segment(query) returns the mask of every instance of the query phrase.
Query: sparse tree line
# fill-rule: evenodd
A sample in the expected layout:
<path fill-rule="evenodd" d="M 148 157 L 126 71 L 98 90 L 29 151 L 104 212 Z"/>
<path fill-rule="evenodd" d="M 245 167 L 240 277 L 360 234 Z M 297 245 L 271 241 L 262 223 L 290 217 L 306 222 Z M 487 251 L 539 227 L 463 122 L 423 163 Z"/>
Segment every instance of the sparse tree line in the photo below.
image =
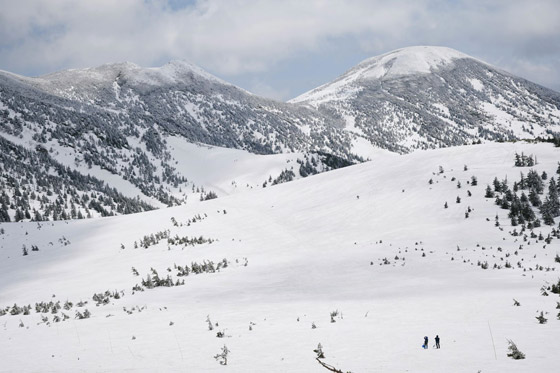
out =
<path fill-rule="evenodd" d="M 85 176 L 55 161 L 47 153 L 30 151 L 20 146 L 15 145 L 0 137 L 0 187 L 2 191 L 0 198 L 0 222 L 20 221 L 24 220 L 33 221 L 80 219 L 95 216 L 106 216 L 133 213 L 152 210 L 152 206 L 138 199 L 133 199 L 120 194 L 116 189 L 108 187 L 104 182 L 91 176 Z"/>
<path fill-rule="evenodd" d="M 516 226 L 520 224 L 530 229 L 541 226 L 541 221 L 537 216 L 533 208 L 538 209 L 542 217 L 544 224 L 550 225 L 554 225 L 554 218 L 560 216 L 560 208 L 559 189 L 558 184 L 555 179 L 551 177 L 548 184 L 548 193 L 542 202 L 540 196 L 544 194 L 544 184 L 548 177 L 545 171 L 541 175 L 534 170 L 530 170 L 526 176 L 521 172 L 519 181 L 515 181 L 512 189 L 509 188 L 507 179 L 499 181 L 496 177 L 493 182 L 493 189 L 488 185 L 485 192 L 485 198 L 495 198 L 495 203 L 503 209 L 509 210 L 508 216 L 511 220 L 511 225 Z M 560 163 L 557 172 L 560 181 Z M 521 190 L 521 196 L 517 195 Z"/>
<path fill-rule="evenodd" d="M 140 240 L 134 241 L 133 246 L 135 249 L 140 248 L 146 249 L 152 246 L 158 245 L 161 241 L 166 240 L 168 245 L 182 245 L 183 247 L 190 246 L 200 245 L 208 243 L 211 244 L 217 240 L 210 238 L 206 238 L 202 236 L 196 237 L 182 236 L 176 235 L 172 237 L 170 230 L 164 230 L 166 231 L 161 231 L 148 235 L 143 236 Z M 121 244 L 121 248 L 125 248 L 125 246 Z"/>
<path fill-rule="evenodd" d="M 230 262 L 225 258 L 217 263 L 209 260 L 205 260 L 201 263 L 195 262 L 183 266 L 174 264 L 172 268 L 176 271 L 174 276 L 178 278 L 174 281 L 171 272 L 174 271 L 170 268 L 166 269 L 168 273 L 164 276 L 160 276 L 156 269 L 151 268 L 149 273 L 141 279 L 141 283 L 134 286 L 132 290 L 133 294 L 137 291 L 143 291 L 146 289 L 153 289 L 159 287 L 171 287 L 185 285 L 185 279 L 179 279 L 179 277 L 187 277 L 190 275 L 197 275 L 205 273 L 213 273 L 218 272 L 223 269 L 228 268 Z M 132 270 L 133 275 L 140 276 L 139 272 L 133 267 Z M 244 266 L 248 265 L 246 258 Z M 237 259 L 236 262 L 240 262 Z"/>
<path fill-rule="evenodd" d="M 526 156 L 522 151 L 521 155 L 517 153 L 515 153 L 515 161 L 514 163 L 515 167 L 532 167 L 536 165 L 537 163 L 537 157 L 532 154 Z"/>
<path fill-rule="evenodd" d="M 81 301 L 75 304 L 67 300 L 63 304 L 60 300 L 55 302 L 51 300 L 52 301 L 35 303 L 34 307 L 30 305 L 19 306 L 16 304 L 0 309 L 0 316 L 8 315 L 17 316 L 17 315 L 24 316 L 31 315 L 32 310 L 34 309 L 36 314 L 41 314 L 41 322 L 37 324 L 44 324 L 48 326 L 52 323 L 50 322 L 56 323 L 65 321 L 71 318 L 67 313 L 74 307 L 80 308 L 75 310 L 75 319 L 83 319 L 88 318 L 92 315 L 89 310 L 84 308 L 88 302 Z M 24 323 L 20 320 L 19 327 L 24 327 Z M 49 319 L 49 314 L 53 318 Z"/>

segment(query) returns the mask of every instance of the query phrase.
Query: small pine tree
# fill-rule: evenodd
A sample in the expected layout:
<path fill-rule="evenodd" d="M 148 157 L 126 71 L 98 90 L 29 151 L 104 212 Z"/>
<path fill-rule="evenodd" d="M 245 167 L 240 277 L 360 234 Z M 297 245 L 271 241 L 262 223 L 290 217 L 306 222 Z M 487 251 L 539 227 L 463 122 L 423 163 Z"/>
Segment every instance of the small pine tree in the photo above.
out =
<path fill-rule="evenodd" d="M 230 351 L 225 344 L 223 345 L 221 353 L 218 354 L 213 357 L 222 365 L 227 365 L 227 361 L 228 355 L 230 352 Z"/>
<path fill-rule="evenodd" d="M 321 343 L 319 343 L 317 347 L 317 349 L 313 350 L 317 355 L 317 358 L 322 359 L 326 358 L 325 357 L 324 352 L 323 352 Z"/>
<path fill-rule="evenodd" d="M 536 317 L 536 318 L 539 322 L 539 324 L 544 324 L 546 323 L 548 319 L 544 317 L 543 311 L 541 311 L 539 316 Z"/>
<path fill-rule="evenodd" d="M 507 356 L 512 358 L 516 360 L 521 359 L 525 359 L 525 354 L 520 351 L 512 340 L 508 340 L 508 344 L 509 344 L 508 348 L 509 352 L 508 351 Z"/>

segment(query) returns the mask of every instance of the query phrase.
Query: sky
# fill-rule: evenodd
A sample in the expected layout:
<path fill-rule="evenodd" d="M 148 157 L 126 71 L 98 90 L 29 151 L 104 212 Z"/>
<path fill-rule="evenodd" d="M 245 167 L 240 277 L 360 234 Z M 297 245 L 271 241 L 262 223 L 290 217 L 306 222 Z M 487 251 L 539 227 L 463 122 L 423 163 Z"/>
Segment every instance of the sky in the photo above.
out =
<path fill-rule="evenodd" d="M 450 47 L 549 88 L 560 91 L 560 0 L 497 0 L 493 1 L 441 0 L 387 1 L 365 0 L 23 0 L 0 0 L 0 69 L 28 76 L 36 76 L 65 69 L 91 67 L 107 63 L 130 61 L 145 67 L 160 66 L 171 60 L 186 60 L 225 80 L 256 94 L 280 100 L 287 100 L 332 80 L 365 59 L 404 47 L 418 45 L 433 45 Z"/>

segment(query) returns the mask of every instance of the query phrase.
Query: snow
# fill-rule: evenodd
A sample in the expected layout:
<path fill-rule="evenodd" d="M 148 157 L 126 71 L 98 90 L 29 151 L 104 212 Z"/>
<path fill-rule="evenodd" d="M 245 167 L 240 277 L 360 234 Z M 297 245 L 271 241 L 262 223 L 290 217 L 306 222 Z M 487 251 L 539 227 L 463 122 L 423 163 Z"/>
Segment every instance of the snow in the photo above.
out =
<path fill-rule="evenodd" d="M 471 85 L 472 85 L 473 89 L 474 89 L 481 92 L 484 88 L 484 86 L 482 82 L 479 79 L 473 78 L 469 79 L 468 80 Z"/>
<path fill-rule="evenodd" d="M 101 90 L 105 86 L 109 86 L 114 93 L 117 101 L 122 101 L 120 89 L 118 82 L 121 76 L 131 83 L 147 86 L 175 85 L 191 79 L 202 81 L 209 81 L 230 86 L 232 85 L 216 77 L 190 62 L 179 60 L 174 60 L 160 67 L 145 68 L 130 62 L 112 63 L 90 68 L 65 70 L 33 78 L 21 76 L 7 72 L 0 71 L 2 73 L 10 75 L 35 87 L 65 98 L 95 104 L 94 100 L 97 96 L 96 90 Z M 137 100 L 137 96 L 127 97 L 128 102 Z"/>
<path fill-rule="evenodd" d="M 532 126 L 525 121 L 519 119 L 498 107 L 499 101 L 494 100 L 494 103 L 487 102 L 483 102 L 481 106 L 484 112 L 491 116 L 496 124 L 512 131 L 514 135 L 520 138 L 527 137 L 527 133 L 524 131 L 524 127 Z M 538 126 L 532 130 L 535 136 L 547 136 L 546 128 L 544 127 Z"/>
<path fill-rule="evenodd" d="M 374 160 L 380 157 L 397 156 L 396 154 L 388 151 L 384 149 L 374 147 L 370 141 L 361 136 L 356 135 L 352 141 L 352 153 L 357 155 L 365 159 Z"/>
<path fill-rule="evenodd" d="M 543 250 L 542 244 L 515 242 L 505 212 L 483 197 L 485 185 L 496 176 L 516 180 L 521 169 L 513 167 L 514 152 L 538 155 L 537 171 L 554 175 L 560 150 L 549 144 L 503 143 L 420 151 L 404 156 L 379 156 L 373 161 L 272 187 L 239 193 L 205 202 L 126 216 L 67 222 L 32 223 L 0 224 L 5 231 L 0 237 L 0 307 L 54 300 L 86 300 L 93 317 L 83 320 L 74 319 L 75 308 L 66 312 L 72 319 L 52 324 L 53 314 L 46 314 L 51 326 L 41 323 L 40 314 L 0 316 L 0 348 L 3 352 L 1 371 L 86 371 L 323 372 L 312 350 L 322 343 L 326 362 L 344 371 L 485 372 L 554 371 L 560 362 L 557 352 L 560 322 L 555 319 L 557 296 L 541 297 L 541 285 L 558 280 L 560 267 L 553 258 L 560 248 L 557 238 Z M 166 269 L 206 259 L 216 261 L 226 257 L 232 264 L 219 272 L 186 277 L 184 286 L 148 290 L 132 294 L 131 287 L 141 281 L 130 270 L 134 266 L 144 277 L 152 267 L 165 276 Z M 162 242 L 146 249 L 133 249 L 133 242 L 145 235 L 169 229 L 172 234 L 217 238 L 215 243 L 182 248 Z M 538 264 L 556 269 L 551 271 L 512 269 L 482 269 L 476 265 L 477 259 L 499 264 L 507 252 L 528 269 Z M 95 308 L 91 295 L 106 290 L 125 290 L 125 297 Z M 517 362 L 506 356 L 508 338 L 513 340 L 528 358 Z M 225 343 L 231 352 L 225 367 L 213 358 Z M 535 319 L 537 309 L 548 312 L 549 323 L 540 326 Z M 22 257 L 22 245 L 37 244 L 41 250 Z M 431 349 L 436 333 L 441 337 L 441 350 Z M 208 153 L 223 159 L 228 150 L 215 149 Z M 209 332 L 205 321 L 207 317 L 220 326 Z M 147 308 L 129 315 L 122 310 L 137 306 Z M 504 232 L 494 226 L 494 215 L 499 214 Z M 430 349 L 420 349 L 425 334 L 430 338 Z M 198 152 L 195 148 L 180 150 L 186 158 Z M 466 184 L 473 174 L 479 179 L 478 187 Z M 213 175 L 209 179 L 227 181 L 231 175 Z M 204 218 L 187 226 L 186 222 L 197 214 Z M 468 205 L 474 210 L 468 220 L 463 216 Z M 331 324 L 329 314 L 337 309 L 340 313 Z M 512 307 L 513 297 L 521 302 L 521 307 Z M 458 190 L 452 176 L 464 185 Z M 454 200 L 459 194 L 463 200 L 459 205 Z M 223 329 L 226 338 L 215 337 Z M 183 225 L 173 226 L 172 217 Z M 385 257 L 391 264 L 379 265 Z M 440 164 L 446 172 L 437 174 Z M 551 229 L 542 226 L 543 235 Z M 71 243 L 61 244 L 63 236 Z"/>
<path fill-rule="evenodd" d="M 254 188 L 260 188 L 265 181 L 271 176 L 275 179 L 283 170 L 293 168 L 296 175 L 299 169 L 299 164 L 295 161 L 299 158 L 303 160 L 303 153 L 290 153 L 267 155 L 256 155 L 243 150 L 224 148 L 190 143 L 179 137 L 171 136 L 166 138 L 172 157 L 181 166 L 176 170 L 194 184 L 204 186 L 205 189 L 215 191 L 220 196 L 226 195 Z"/>
<path fill-rule="evenodd" d="M 450 64 L 456 59 L 473 58 L 450 48 L 430 46 L 415 46 L 395 50 L 391 52 L 364 60 L 356 66 L 335 80 L 303 94 L 289 101 L 293 103 L 305 102 L 316 107 L 322 102 L 330 100 L 338 100 L 342 101 L 348 97 L 358 92 L 357 87 L 352 87 L 353 83 L 361 80 L 388 79 L 406 75 L 430 73 L 434 69 Z"/>
<path fill-rule="evenodd" d="M 441 103 L 435 103 L 431 105 L 433 106 L 439 110 L 441 112 L 447 117 L 451 116 L 450 115 L 449 109 L 444 105 Z"/>

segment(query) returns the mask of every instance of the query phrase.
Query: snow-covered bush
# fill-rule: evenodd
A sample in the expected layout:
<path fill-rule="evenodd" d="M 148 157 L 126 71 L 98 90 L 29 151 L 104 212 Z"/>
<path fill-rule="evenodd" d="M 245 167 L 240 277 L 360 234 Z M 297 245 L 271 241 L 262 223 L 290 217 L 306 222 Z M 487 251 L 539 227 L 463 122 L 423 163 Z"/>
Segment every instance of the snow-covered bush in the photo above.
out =
<path fill-rule="evenodd" d="M 213 357 L 222 365 L 227 365 L 227 358 L 230 351 L 225 344 L 223 345 L 221 353 L 218 354 Z"/>
<path fill-rule="evenodd" d="M 541 311 L 539 316 L 536 317 L 536 318 L 539 322 L 539 324 L 544 324 L 546 323 L 548 319 L 544 317 L 544 315 L 543 311 Z"/>
<path fill-rule="evenodd" d="M 520 351 L 512 340 L 508 340 L 508 347 L 509 353 L 508 351 L 507 356 L 512 358 L 516 360 L 521 359 L 525 359 L 525 354 Z"/>
<path fill-rule="evenodd" d="M 312 350 L 317 354 L 317 358 L 321 359 L 325 358 L 324 352 L 323 352 L 321 343 L 320 342 L 315 350 Z"/>

